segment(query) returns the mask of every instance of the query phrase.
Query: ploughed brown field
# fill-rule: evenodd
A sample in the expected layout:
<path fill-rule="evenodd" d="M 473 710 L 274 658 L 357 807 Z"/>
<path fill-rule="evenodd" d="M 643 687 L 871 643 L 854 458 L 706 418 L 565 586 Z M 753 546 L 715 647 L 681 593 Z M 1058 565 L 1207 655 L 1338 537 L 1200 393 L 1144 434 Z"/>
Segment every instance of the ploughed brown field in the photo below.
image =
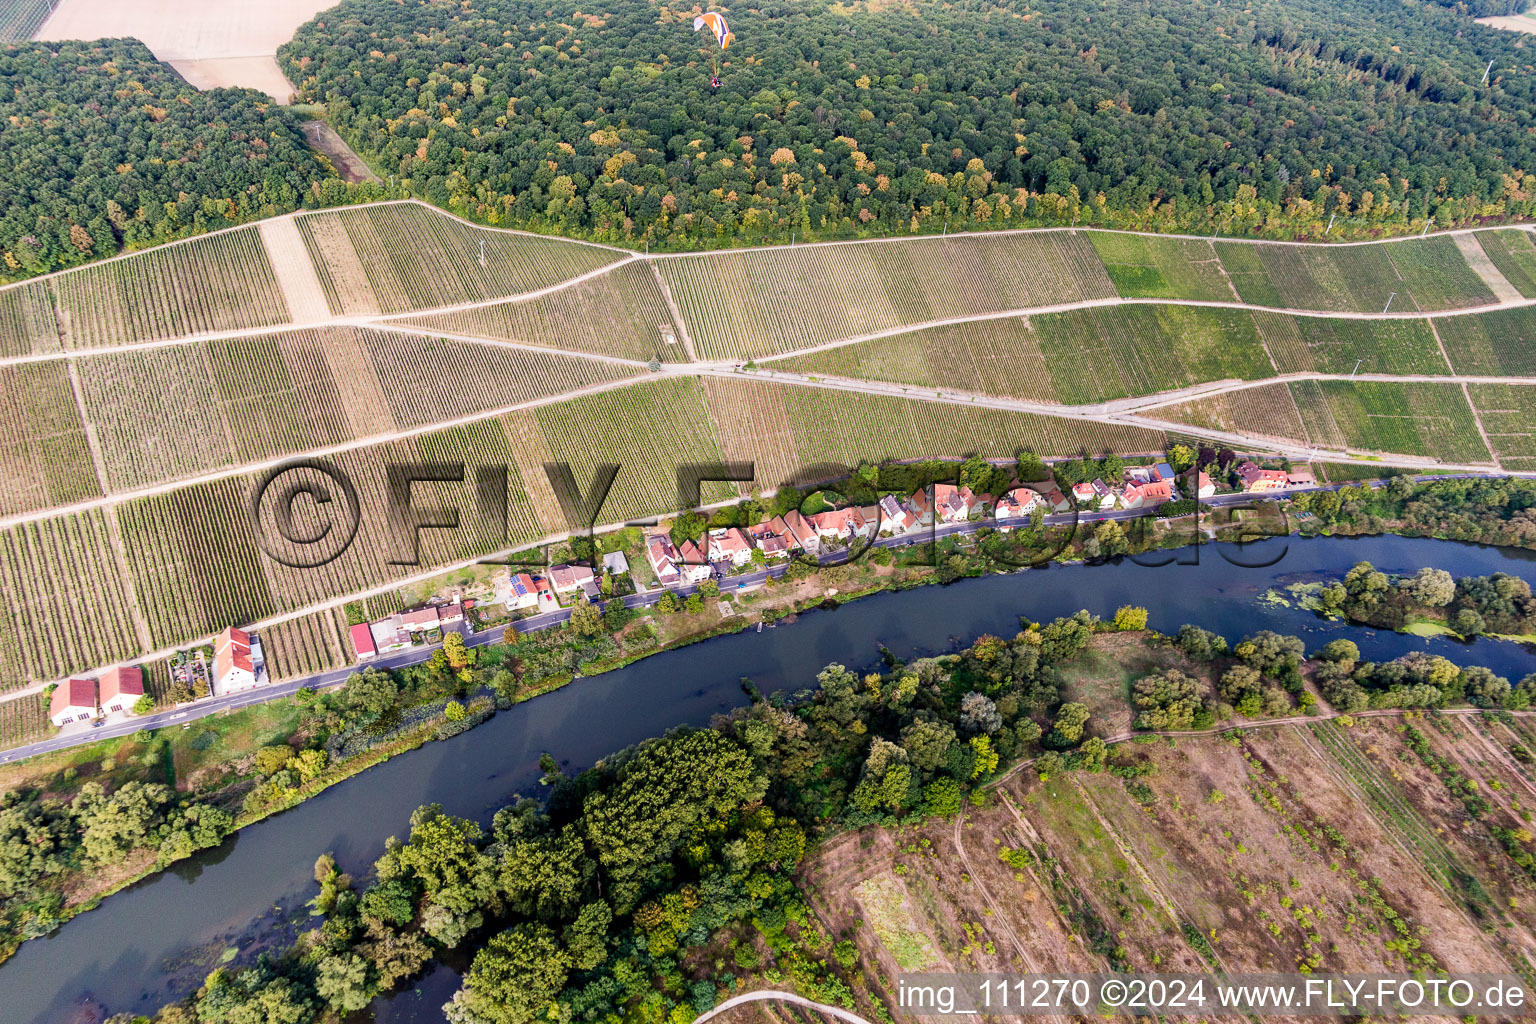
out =
<path fill-rule="evenodd" d="M 861 952 L 851 987 L 868 1019 L 904 1018 L 892 995 L 898 974 L 922 970 L 968 972 L 1212 971 L 1501 972 L 1536 978 L 1529 952 L 1536 940 L 1536 908 L 1531 881 L 1500 844 L 1493 829 L 1509 829 L 1527 846 L 1529 808 L 1536 804 L 1536 776 L 1510 753 L 1532 745 L 1532 719 L 1408 715 L 1255 728 L 1220 736 L 1145 740 L 1113 747 L 1112 764 L 1150 763 L 1154 773 L 1135 779 L 1082 772 L 1042 781 L 1028 768 L 991 790 L 984 807 L 967 806 L 958 822 L 931 821 L 915 828 L 863 830 L 828 842 L 803 871 L 803 886 L 833 939 L 852 938 Z M 1446 782 L 1459 772 L 1489 803 L 1486 813 L 1473 818 Z M 1440 768 L 1437 774 L 1409 744 L 1416 729 Z"/>

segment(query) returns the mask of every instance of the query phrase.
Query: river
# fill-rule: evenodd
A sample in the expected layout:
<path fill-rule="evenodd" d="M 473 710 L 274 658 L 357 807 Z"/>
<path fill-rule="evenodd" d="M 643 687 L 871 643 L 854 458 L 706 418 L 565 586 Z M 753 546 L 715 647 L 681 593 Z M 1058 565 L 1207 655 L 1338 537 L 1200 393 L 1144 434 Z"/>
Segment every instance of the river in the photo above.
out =
<path fill-rule="evenodd" d="M 836 660 L 859 670 L 878 665 L 882 645 L 901 658 L 952 651 L 984 633 L 1013 636 L 1023 615 L 1038 621 L 1084 609 L 1109 617 L 1123 603 L 1147 606 L 1151 628 L 1171 632 L 1192 621 L 1234 639 L 1263 628 L 1302 636 L 1312 650 L 1341 634 L 1357 641 L 1366 659 L 1381 660 L 1426 648 L 1463 664 L 1484 664 L 1515 681 L 1536 669 L 1536 654 L 1514 644 L 1483 640 L 1467 645 L 1327 622 L 1299 609 L 1259 604 L 1258 597 L 1269 587 L 1321 572 L 1340 574 L 1361 558 L 1388 572 L 1412 572 L 1428 564 L 1461 576 L 1503 571 L 1536 583 L 1536 553 L 1426 540 L 1383 538 L 1274 539 L 1245 547 L 1201 547 L 1198 564 L 1059 566 L 863 598 L 833 611 L 813 611 L 776 628 L 721 637 L 649 658 L 519 705 L 458 738 L 429 744 L 369 770 L 290 810 L 247 828 L 219 847 L 116 895 L 44 939 L 27 942 L 0 970 L 0 1001 L 7 1022 L 41 1024 L 67 1020 L 88 1000 L 115 1012 L 147 1012 L 194 989 L 223 950 L 239 947 L 241 962 L 303 919 L 302 903 L 313 895 L 312 864 L 319 854 L 332 851 L 344 871 L 361 874 L 391 835 L 405 835 L 413 808 L 436 801 L 452 814 L 485 820 L 514 793 L 537 795 L 540 753 L 552 751 L 568 772 L 679 724 L 700 724 L 747 701 L 739 681 L 748 676 L 764 691 L 807 688 L 823 665 Z M 438 1008 L 458 984 L 454 972 L 441 967 L 414 987 L 375 1007 L 377 1019 L 397 1024 L 442 1020 Z M 1222 551 L 1245 563 L 1275 562 L 1264 568 L 1245 568 L 1221 558 Z"/>

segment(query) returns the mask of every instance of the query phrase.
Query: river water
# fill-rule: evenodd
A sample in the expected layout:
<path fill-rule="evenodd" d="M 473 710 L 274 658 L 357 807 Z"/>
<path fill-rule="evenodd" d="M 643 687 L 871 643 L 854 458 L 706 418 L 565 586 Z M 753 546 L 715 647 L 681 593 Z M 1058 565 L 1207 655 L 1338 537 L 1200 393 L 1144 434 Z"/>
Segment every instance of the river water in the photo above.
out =
<path fill-rule="evenodd" d="M 1272 586 L 1342 572 L 1363 558 L 1384 571 L 1408 573 L 1430 564 L 1460 576 L 1504 571 L 1536 583 L 1536 553 L 1397 537 L 1288 539 L 1198 549 L 1198 564 L 1061 566 L 868 597 L 831 611 L 813 611 L 777 628 L 722 637 L 653 657 L 529 701 L 450 741 L 432 743 L 377 766 L 290 810 L 243 830 L 220 847 L 112 897 L 44 939 L 28 942 L 0 968 L 0 1016 L 14 1024 L 68 1021 L 87 1000 L 117 1012 L 147 1012 L 194 989 L 224 949 L 239 947 L 241 961 L 303 916 L 302 903 L 313 895 L 312 864 L 329 850 L 346 872 L 363 873 L 390 835 L 405 836 L 411 811 L 421 803 L 438 802 L 451 814 L 485 820 L 514 793 L 537 795 L 540 753 L 550 750 L 569 772 L 676 725 L 702 723 L 747 701 L 739 682 L 749 676 L 764 692 L 808 688 L 823 665 L 836 660 L 859 670 L 878 665 L 882 645 L 901 658 L 952 651 L 984 633 L 1013 636 L 1023 615 L 1039 621 L 1083 609 L 1108 617 L 1123 603 L 1147 606 L 1150 627 L 1169 633 L 1191 621 L 1235 639 L 1262 628 L 1300 635 L 1312 650 L 1341 634 L 1357 641 L 1366 659 L 1382 660 L 1425 648 L 1463 664 L 1484 664 L 1515 681 L 1536 669 L 1536 653 L 1514 644 L 1483 640 L 1470 645 L 1329 623 L 1299 609 L 1260 604 L 1257 597 Z M 395 1022 L 441 1021 L 439 1007 L 458 984 L 452 971 L 441 967 L 413 988 L 375 1006 L 377 1020 Z"/>

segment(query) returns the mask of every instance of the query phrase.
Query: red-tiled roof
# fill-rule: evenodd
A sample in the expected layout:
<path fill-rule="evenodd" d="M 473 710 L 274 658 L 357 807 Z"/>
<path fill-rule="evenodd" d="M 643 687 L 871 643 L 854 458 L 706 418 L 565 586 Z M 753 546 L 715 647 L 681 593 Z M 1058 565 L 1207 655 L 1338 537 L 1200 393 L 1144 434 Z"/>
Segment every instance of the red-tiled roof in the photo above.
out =
<path fill-rule="evenodd" d="M 99 681 L 99 702 L 104 705 L 110 700 L 119 695 L 137 697 L 144 695 L 143 677 L 142 668 L 135 666 L 114 668 L 103 674 Z"/>
<path fill-rule="evenodd" d="M 233 668 L 246 672 L 253 672 L 249 633 L 230 626 L 216 638 L 214 666 L 216 678 L 223 679 Z"/>
<path fill-rule="evenodd" d="M 94 711 L 96 707 L 96 681 L 92 679 L 80 679 L 72 678 L 57 687 L 50 698 L 50 717 L 71 708 L 78 709 L 86 709 Z"/>

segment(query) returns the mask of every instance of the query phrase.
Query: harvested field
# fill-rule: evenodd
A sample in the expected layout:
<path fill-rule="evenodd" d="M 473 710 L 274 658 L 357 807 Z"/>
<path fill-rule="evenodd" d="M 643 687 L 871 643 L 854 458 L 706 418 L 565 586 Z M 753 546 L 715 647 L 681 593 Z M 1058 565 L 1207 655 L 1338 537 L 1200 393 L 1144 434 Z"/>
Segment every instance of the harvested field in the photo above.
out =
<path fill-rule="evenodd" d="M 399 324 L 423 330 L 503 340 L 637 360 L 683 361 L 687 358 L 678 329 L 664 299 L 653 268 L 642 261 L 631 261 L 593 278 L 534 299 L 508 302 L 400 320 Z"/>
<path fill-rule="evenodd" d="M 394 202 L 302 215 L 296 220 L 333 313 L 350 316 L 367 312 L 392 313 L 436 308 L 463 302 L 480 302 L 548 287 L 625 258 L 619 251 L 563 239 L 475 227 L 416 202 Z M 368 286 L 365 292 L 356 274 L 359 266 Z"/>
<path fill-rule="evenodd" d="M 699 359 L 739 359 L 781 353 L 909 324 L 1064 302 L 1114 297 L 1114 289 L 1090 243 L 1083 237 L 1052 232 L 775 248 L 661 259 L 656 262 L 688 325 Z"/>
<path fill-rule="evenodd" d="M 1170 238 L 1090 230 L 1088 234 L 1120 296 L 1219 301 L 1232 301 L 1239 297 L 1227 279 L 1211 242 L 1203 239 Z"/>

